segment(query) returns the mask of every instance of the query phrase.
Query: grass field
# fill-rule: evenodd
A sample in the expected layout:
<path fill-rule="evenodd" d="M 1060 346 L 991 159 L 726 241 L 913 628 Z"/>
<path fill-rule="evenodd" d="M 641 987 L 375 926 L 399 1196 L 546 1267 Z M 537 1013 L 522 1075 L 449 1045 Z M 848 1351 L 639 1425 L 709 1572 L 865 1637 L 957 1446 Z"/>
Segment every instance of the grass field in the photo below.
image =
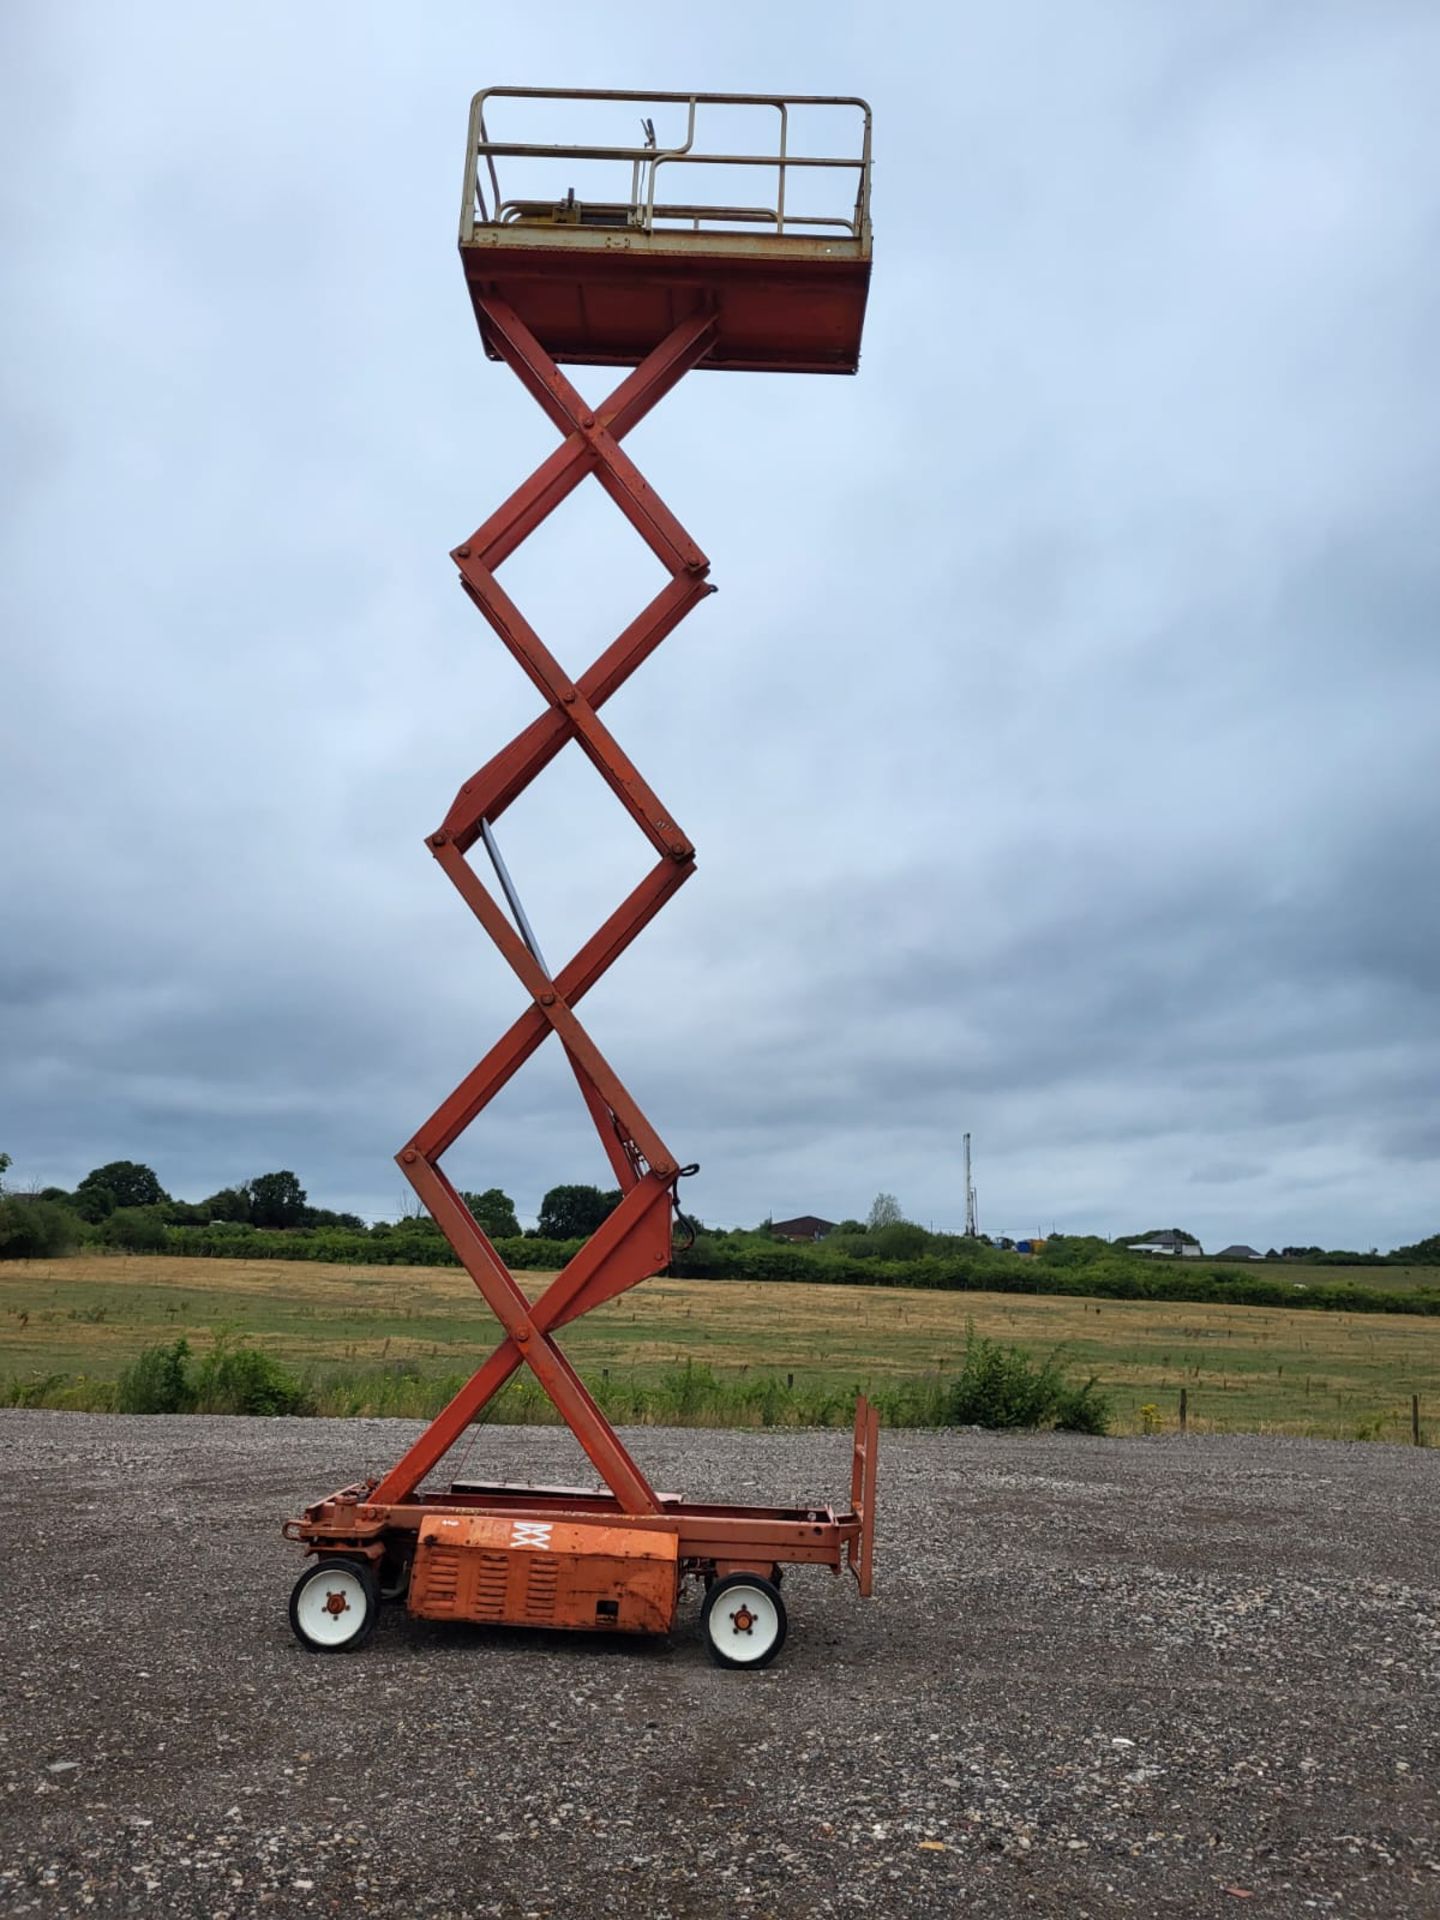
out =
<path fill-rule="evenodd" d="M 1060 1345 L 1080 1378 L 1094 1373 L 1113 1398 L 1120 1432 L 1155 1425 L 1140 1409 L 1155 1406 L 1161 1428 L 1177 1425 L 1179 1390 L 1186 1387 L 1192 1428 L 1352 1438 L 1408 1439 L 1412 1392 L 1440 1439 L 1440 1323 L 1432 1318 L 1338 1314 L 1258 1308 L 784 1284 L 656 1279 L 574 1324 L 564 1335 L 565 1350 L 589 1378 L 614 1384 L 661 1382 L 689 1359 L 730 1380 L 794 1376 L 796 1385 L 850 1392 L 942 1375 L 958 1363 L 967 1327 L 1042 1355 Z M 199 1352 L 228 1328 L 319 1383 L 400 1381 L 407 1391 L 385 1396 L 379 1410 L 422 1412 L 440 1403 L 443 1384 L 471 1371 L 493 1344 L 494 1322 L 463 1274 L 451 1269 L 329 1267 L 310 1263 L 212 1261 L 93 1255 L 74 1259 L 0 1264 L 0 1375 L 12 1380 L 64 1375 L 111 1381 L 141 1350 L 185 1335 Z M 533 1296 L 549 1276 L 526 1273 L 521 1282 Z M 359 1395 L 354 1410 L 376 1406 L 374 1395 Z"/>
<path fill-rule="evenodd" d="M 1378 1265 L 1370 1266 L 1311 1264 L 1307 1262 L 1250 1262 L 1224 1261 L 1205 1257 L 1182 1262 L 1184 1271 L 1206 1274 L 1217 1269 L 1225 1273 L 1239 1272 L 1311 1287 L 1342 1285 L 1396 1293 L 1419 1292 L 1440 1293 L 1440 1265 Z"/>

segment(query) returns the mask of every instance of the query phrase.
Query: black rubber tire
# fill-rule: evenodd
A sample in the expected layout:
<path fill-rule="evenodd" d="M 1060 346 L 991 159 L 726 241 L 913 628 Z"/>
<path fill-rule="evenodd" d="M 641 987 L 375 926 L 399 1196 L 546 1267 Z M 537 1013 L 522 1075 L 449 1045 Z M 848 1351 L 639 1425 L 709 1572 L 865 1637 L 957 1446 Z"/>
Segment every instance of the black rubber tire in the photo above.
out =
<path fill-rule="evenodd" d="M 364 1559 L 333 1555 L 320 1558 L 302 1572 L 292 1589 L 289 1605 L 290 1624 L 297 1641 L 309 1652 L 329 1654 L 351 1652 L 364 1645 L 373 1633 L 379 1617 L 380 1603 L 374 1571 Z M 343 1640 L 331 1643 L 314 1640 L 302 1628 L 299 1611 L 300 1600 L 310 1583 L 342 1570 L 358 1578 L 365 1598 L 364 1616 L 355 1632 Z"/>
<path fill-rule="evenodd" d="M 778 1655 L 785 1642 L 788 1628 L 787 1610 L 777 1584 L 761 1576 L 747 1573 L 733 1573 L 715 1580 L 709 1587 L 702 1607 L 701 1626 L 706 1646 L 714 1663 L 727 1669 L 756 1670 L 769 1665 Z M 756 1657 L 738 1659 L 728 1655 L 711 1632 L 710 1620 L 717 1607 L 723 1608 L 726 1593 L 738 1586 L 746 1586 L 757 1590 L 766 1597 L 776 1610 L 777 1630 L 773 1643 Z"/>

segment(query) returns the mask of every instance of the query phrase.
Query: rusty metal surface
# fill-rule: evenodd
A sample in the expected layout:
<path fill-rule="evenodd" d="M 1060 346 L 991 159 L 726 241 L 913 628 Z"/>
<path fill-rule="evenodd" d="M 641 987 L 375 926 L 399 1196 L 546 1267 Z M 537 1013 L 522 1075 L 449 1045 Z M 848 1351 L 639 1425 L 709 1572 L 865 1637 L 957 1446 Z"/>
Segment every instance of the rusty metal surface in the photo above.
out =
<path fill-rule="evenodd" d="M 580 1630 L 667 1633 L 673 1624 L 678 1590 L 677 1537 L 673 1531 L 502 1515 L 450 1514 L 429 1516 L 420 1527 L 406 1599 L 410 1611 L 422 1617 Z"/>
<path fill-rule="evenodd" d="M 677 1561 L 680 1572 L 698 1575 L 750 1570 L 769 1577 L 782 1564 L 825 1566 L 837 1573 L 848 1563 L 864 1596 L 872 1593 L 878 1422 L 876 1410 L 862 1396 L 857 1406 L 852 1458 L 851 1510 L 839 1513 L 827 1506 L 769 1507 L 688 1501 L 675 1494 L 657 1495 L 653 1513 L 627 1514 L 613 1490 L 463 1482 L 393 1504 L 384 1499 L 383 1483 L 360 1483 L 310 1506 L 301 1519 L 285 1523 L 287 1536 L 314 1551 L 352 1553 L 404 1562 L 414 1553 L 411 1603 L 415 1610 L 434 1615 L 426 1541 L 477 1545 L 494 1554 L 532 1543 L 542 1527 L 558 1552 L 615 1554 L 607 1541 L 623 1534 L 627 1553 L 644 1557 L 646 1540 Z M 519 1607 L 515 1592 L 507 1588 L 508 1606 Z M 510 1620 L 520 1614 L 483 1615 Z M 590 1624 L 577 1618 L 557 1624 Z M 450 1593 L 451 1576 L 441 1583 Z"/>
<path fill-rule="evenodd" d="M 847 1559 L 863 1597 L 870 1597 L 873 1587 L 873 1551 L 878 1460 L 878 1411 L 862 1395 L 857 1402 L 852 1470 L 851 1504 L 860 1523 L 847 1542 Z"/>
<path fill-rule="evenodd" d="M 868 277 L 870 116 L 862 101 L 790 102 L 759 96 L 580 94 L 519 90 L 527 98 L 685 102 L 689 124 L 685 148 L 659 149 L 651 121 L 644 149 L 618 149 L 636 170 L 625 232 L 595 233 L 571 194 L 552 220 L 497 201 L 481 241 L 461 246 L 486 348 L 509 367 L 559 432 L 561 445 L 452 554 L 463 588 L 545 701 L 545 711 L 464 783 L 428 848 L 508 965 L 527 998 L 522 1013 L 397 1154 L 397 1162 L 498 1321 L 503 1337 L 490 1356 L 384 1477 L 341 1490 L 283 1528 L 306 1551 L 355 1555 L 392 1580 L 409 1576 L 411 1609 L 427 1616 L 594 1627 L 663 1632 L 673 1615 L 678 1577 L 736 1570 L 769 1577 L 783 1561 L 852 1568 L 868 1594 L 874 1517 L 875 1414 L 862 1400 L 857 1415 L 851 1509 L 700 1506 L 655 1491 L 555 1340 L 556 1330 L 667 1266 L 683 1168 L 582 1023 L 575 1007 L 694 870 L 695 848 L 601 718 L 603 704 L 709 592 L 709 560 L 623 450 L 623 439 L 689 371 L 705 363 L 853 371 Z M 622 1196 L 608 1217 L 532 1304 L 440 1164 L 442 1157 L 552 1032 L 559 1040 Z M 654 850 L 655 865 L 571 959 L 552 975 L 495 840 L 494 823 L 570 740 L 588 759 Z M 572 679 L 499 582 L 496 570 L 592 475 L 662 564 L 668 583 L 582 674 Z M 700 105 L 773 106 L 779 114 L 778 195 L 770 236 L 710 232 L 697 205 L 689 233 L 666 229 L 654 182 L 661 163 L 716 161 L 694 145 Z M 419 1490 L 520 1367 L 528 1367 L 601 1476 L 603 1490 L 461 1487 Z M 792 230 L 828 224 L 785 209 L 790 169 L 858 170 L 856 208 L 826 240 Z M 859 158 L 796 155 L 788 146 L 789 105 L 855 107 L 864 113 Z M 559 369 L 564 348 L 635 365 L 605 402 L 592 407 Z M 477 158 L 496 176 L 481 94 L 473 107 L 466 198 L 472 216 Z M 467 858 L 478 842 L 488 851 L 510 915 Z M 580 333 L 565 334 L 564 302 L 575 300 Z M 529 149 L 513 152 L 585 157 L 587 148 Z"/>
<path fill-rule="evenodd" d="M 440 1518 L 505 1521 L 548 1521 L 582 1525 L 611 1520 L 633 1531 L 675 1535 L 681 1559 L 698 1569 L 720 1562 L 759 1569 L 786 1562 L 827 1566 L 838 1573 L 865 1528 L 865 1515 L 822 1507 L 804 1509 L 701 1504 L 672 1500 L 661 1512 L 629 1515 L 611 1498 L 513 1489 L 506 1498 L 472 1492 L 437 1491 L 394 1505 L 377 1501 L 373 1493 L 352 1490 L 312 1505 L 301 1518 L 285 1522 L 286 1537 L 317 1551 L 375 1556 L 378 1552 L 407 1553 L 427 1525 Z"/>
<path fill-rule="evenodd" d="M 553 235 L 511 228 L 490 230 L 486 244 L 461 249 L 462 263 L 483 341 L 491 358 L 504 358 L 487 326 L 486 297 L 497 296 L 519 315 L 558 363 L 635 366 L 656 337 L 678 317 L 711 315 L 714 335 L 698 365 L 701 370 L 853 374 L 858 368 L 869 286 L 869 260 L 840 245 L 754 239 L 746 236 L 707 236 L 703 262 L 637 236 L 625 244 L 583 255 L 580 246 L 556 246 Z"/>
<path fill-rule="evenodd" d="M 496 297 L 516 312 L 557 362 L 635 366 L 669 327 L 690 314 L 712 314 L 716 329 L 698 366 L 723 370 L 853 373 L 858 365 L 870 273 L 871 114 L 857 98 L 491 88 L 472 102 L 459 250 L 487 353 L 505 357 L 488 330 L 485 300 Z M 485 115 L 496 104 L 531 115 L 543 101 L 575 108 L 624 104 L 631 134 L 630 109 L 683 108 L 684 133 L 668 144 L 601 143 L 495 139 Z M 853 185 L 853 199 L 818 214 L 796 211 L 792 184 L 797 178 Z M 735 144 L 723 115 L 758 109 L 774 115 L 775 141 L 763 152 Z M 799 110 L 826 123 L 845 152 L 803 152 L 791 143 L 791 117 Z M 759 171 L 773 195 L 764 205 L 739 205 L 724 196 L 724 184 Z M 663 169 L 700 168 L 696 190 L 682 201 L 656 198 Z M 559 198 L 534 197 L 542 169 L 560 163 L 581 182 Z M 502 188 L 501 171 L 533 187 L 528 197 Z M 698 144 L 708 118 L 719 128 L 717 150 Z M 721 190 L 704 191 L 712 174 Z"/>
<path fill-rule="evenodd" d="M 693 868 L 694 848 L 599 717 L 599 706 L 704 594 L 708 560 L 621 450 L 620 440 L 702 354 L 712 324 L 706 318 L 674 326 L 603 407 L 591 410 L 513 311 L 499 300 L 484 302 L 491 333 L 509 364 L 564 435 L 563 446 L 453 553 L 463 586 L 548 703 L 549 713 L 474 775 L 429 843 L 437 862 L 501 952 L 530 997 L 530 1008 L 403 1149 L 398 1162 L 501 1323 L 507 1338 L 376 1491 L 379 1504 L 404 1502 L 520 1365 L 529 1365 L 626 1513 L 658 1512 L 657 1498 L 553 1339 L 553 1330 L 667 1265 L 678 1162 L 582 1025 L 573 1004 L 619 955 Z M 532 1307 L 438 1164 L 440 1157 L 551 1031 L 558 1035 L 624 1196 L 608 1219 Z M 569 738 L 577 741 L 658 855 L 655 868 L 572 961 L 552 977 L 466 858 L 467 852 Z M 589 474 L 594 474 L 671 574 L 671 584 L 578 681 L 567 675 L 496 579 L 495 567 Z"/>

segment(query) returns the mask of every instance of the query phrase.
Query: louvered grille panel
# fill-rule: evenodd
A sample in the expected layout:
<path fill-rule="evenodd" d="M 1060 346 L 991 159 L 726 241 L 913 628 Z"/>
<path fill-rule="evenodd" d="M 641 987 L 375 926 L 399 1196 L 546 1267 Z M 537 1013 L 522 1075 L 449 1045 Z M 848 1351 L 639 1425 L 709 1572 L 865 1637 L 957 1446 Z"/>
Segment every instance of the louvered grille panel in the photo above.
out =
<path fill-rule="evenodd" d="M 549 1556 L 535 1556 L 531 1561 L 526 1589 L 525 1612 L 526 1618 L 538 1622 L 548 1622 L 554 1618 L 559 1572 L 558 1560 Z"/>
<path fill-rule="evenodd" d="M 426 1558 L 426 1581 L 430 1605 L 437 1614 L 455 1614 L 462 1563 L 461 1555 L 456 1551 L 443 1548 L 432 1548 Z"/>
<path fill-rule="evenodd" d="M 505 1613 L 510 1556 L 502 1552 L 486 1551 L 474 1557 L 478 1560 L 475 1581 L 472 1617 L 483 1620 L 500 1619 Z"/>

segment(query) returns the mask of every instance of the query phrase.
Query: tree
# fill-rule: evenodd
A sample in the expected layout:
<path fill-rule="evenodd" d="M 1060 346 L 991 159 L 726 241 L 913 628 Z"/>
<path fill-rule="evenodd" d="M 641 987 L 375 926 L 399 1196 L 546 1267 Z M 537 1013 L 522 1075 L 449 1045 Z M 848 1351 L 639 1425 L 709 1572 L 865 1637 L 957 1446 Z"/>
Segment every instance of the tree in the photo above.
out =
<path fill-rule="evenodd" d="M 483 1231 L 492 1239 L 503 1237 L 519 1237 L 520 1229 L 513 1202 L 508 1195 L 498 1188 L 492 1188 L 479 1193 L 462 1193 L 461 1197 Z"/>
<path fill-rule="evenodd" d="M 905 1223 L 904 1216 L 899 1203 L 894 1195 L 883 1191 L 876 1195 L 871 1207 L 868 1218 L 868 1227 L 872 1231 Z"/>
<path fill-rule="evenodd" d="M 160 1212 L 166 1226 L 201 1226 L 210 1224 L 212 1217 L 201 1204 L 172 1200 Z"/>
<path fill-rule="evenodd" d="M 558 1186 L 548 1191 L 542 1200 L 538 1222 L 539 1238 L 569 1239 L 584 1238 L 596 1231 L 620 1199 L 619 1190 L 606 1193 L 592 1185 L 573 1184 Z"/>
<path fill-rule="evenodd" d="M 1069 1269 L 1087 1267 L 1111 1252 L 1110 1244 L 1101 1237 L 1092 1235 L 1052 1234 L 1046 1240 L 1040 1259 L 1045 1268 Z"/>
<path fill-rule="evenodd" d="M 115 1196 L 108 1188 L 96 1185 L 78 1188 L 73 1197 L 72 1206 L 75 1213 L 80 1219 L 92 1225 L 101 1224 L 116 1208 Z"/>
<path fill-rule="evenodd" d="M 0 1152 L 0 1178 L 8 1171 L 12 1163 L 11 1157 L 8 1153 Z"/>
<path fill-rule="evenodd" d="M 293 1171 L 285 1170 L 257 1176 L 245 1184 L 249 1199 L 251 1222 L 258 1228 L 292 1228 L 302 1225 L 306 1211 L 306 1193 Z"/>
<path fill-rule="evenodd" d="M 251 1201 L 248 1188 L 243 1185 L 220 1190 L 199 1204 L 205 1223 L 216 1221 L 236 1223 L 249 1223 L 251 1219 Z"/>
<path fill-rule="evenodd" d="M 116 1208 L 131 1208 L 155 1206 L 167 1202 L 170 1197 L 161 1186 L 157 1176 L 148 1166 L 131 1161 L 116 1161 L 93 1170 L 80 1182 L 76 1192 L 77 1203 L 88 1194 L 108 1195 L 111 1203 L 102 1209 L 106 1215 Z"/>
<path fill-rule="evenodd" d="M 325 1209 L 307 1208 L 303 1224 L 313 1228 L 327 1228 L 362 1233 L 366 1231 L 364 1219 L 351 1212 Z"/>
<path fill-rule="evenodd" d="M 872 1257 L 907 1260 L 919 1258 L 926 1250 L 931 1237 L 923 1227 L 900 1220 L 869 1232 L 864 1243 L 866 1252 Z"/>
<path fill-rule="evenodd" d="M 61 1256 L 72 1251 L 78 1233 L 78 1225 L 75 1215 L 63 1207 L 41 1199 L 14 1195 L 0 1198 L 0 1259 L 43 1259 Z"/>

